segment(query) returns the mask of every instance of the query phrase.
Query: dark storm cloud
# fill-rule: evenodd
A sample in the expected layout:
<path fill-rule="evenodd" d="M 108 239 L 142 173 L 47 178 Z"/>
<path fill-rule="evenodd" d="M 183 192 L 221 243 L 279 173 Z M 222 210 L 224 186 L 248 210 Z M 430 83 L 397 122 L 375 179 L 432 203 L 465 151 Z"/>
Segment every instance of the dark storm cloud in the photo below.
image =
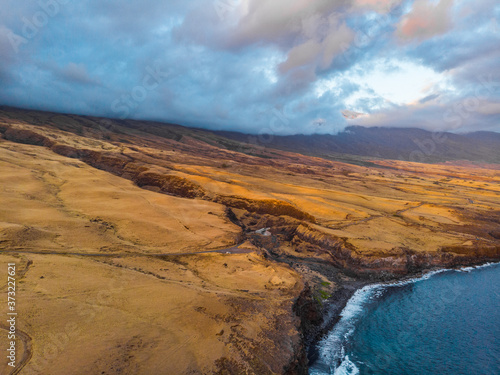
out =
<path fill-rule="evenodd" d="M 348 123 L 340 111 L 348 109 L 368 114 L 353 121 L 380 126 L 411 126 L 459 130 L 476 129 L 498 129 L 500 94 L 498 89 L 500 56 L 498 52 L 500 8 L 495 1 L 443 0 L 438 1 L 422 0 L 324 0 L 312 2 L 307 0 L 279 0 L 141 1 L 95 0 L 80 2 L 65 0 L 41 0 L 30 2 L 5 1 L 0 18 L 0 104 L 95 115 L 162 120 L 203 127 L 251 132 L 297 133 L 334 132 L 342 129 Z M 367 86 L 353 78 L 373 70 L 376 61 L 379 70 L 395 73 L 399 68 L 398 62 L 410 62 L 431 68 L 447 83 L 435 83 L 412 102 L 395 105 L 385 98 L 384 90 Z M 356 103 L 357 108 L 349 108 L 349 103 Z"/>

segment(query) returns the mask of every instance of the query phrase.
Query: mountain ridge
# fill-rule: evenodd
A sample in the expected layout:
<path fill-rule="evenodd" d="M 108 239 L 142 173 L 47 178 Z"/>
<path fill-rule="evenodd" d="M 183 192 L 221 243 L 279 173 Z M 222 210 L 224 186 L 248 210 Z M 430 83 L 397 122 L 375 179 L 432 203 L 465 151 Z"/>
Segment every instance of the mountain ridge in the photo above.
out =
<path fill-rule="evenodd" d="M 335 135 L 325 134 L 301 135 L 302 134 L 284 136 L 264 134 L 257 138 L 257 144 L 267 147 L 331 159 L 337 159 L 339 154 L 346 154 L 364 157 L 430 163 L 464 160 L 487 163 L 500 163 L 500 133 L 483 131 L 461 134 L 446 132 L 432 132 L 418 128 L 396 128 L 349 126 L 343 131 Z M 215 134 L 231 139 L 243 142 L 248 139 L 255 140 L 256 136 L 218 130 Z"/>
<path fill-rule="evenodd" d="M 299 134 L 292 135 L 254 134 L 220 130 L 212 130 L 172 123 L 154 121 L 123 119 L 110 119 L 92 116 L 86 116 L 18 108 L 0 105 L 0 110 L 9 112 L 16 111 L 21 112 L 25 115 L 36 113 L 54 116 L 72 116 L 100 123 L 104 129 L 111 123 L 122 124 L 151 134 L 158 135 L 177 140 L 188 134 L 205 143 L 259 157 L 272 157 L 272 149 L 290 152 L 332 160 L 364 165 L 372 159 L 385 159 L 426 163 L 437 163 L 459 161 L 500 164 L 500 133 L 483 131 L 460 134 L 448 132 L 431 132 L 420 128 L 366 127 L 355 125 L 349 126 L 337 134 L 313 134 L 309 135 Z"/>

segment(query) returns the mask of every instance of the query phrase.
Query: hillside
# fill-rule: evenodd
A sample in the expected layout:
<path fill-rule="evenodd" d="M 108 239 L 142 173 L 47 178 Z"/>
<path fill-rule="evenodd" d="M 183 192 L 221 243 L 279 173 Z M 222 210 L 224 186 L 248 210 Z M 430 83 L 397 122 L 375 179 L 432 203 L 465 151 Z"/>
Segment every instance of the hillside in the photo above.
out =
<path fill-rule="evenodd" d="M 293 135 L 289 136 L 265 135 L 258 137 L 232 132 L 214 132 L 217 134 L 237 141 L 246 142 L 253 139 L 259 144 L 268 147 L 336 160 L 347 159 L 345 154 L 359 156 L 366 158 L 377 158 L 416 162 L 433 163 L 449 161 L 464 160 L 485 163 L 500 163 L 500 134 L 493 132 L 477 132 L 465 134 L 456 134 L 447 132 L 439 133 L 433 133 L 425 130 L 413 128 L 383 128 L 379 127 L 367 128 L 359 126 L 349 126 L 343 131 L 336 135 L 323 134 L 319 135 Z"/>
<path fill-rule="evenodd" d="M 152 122 L 109 119 L 5 108 L 0 108 L 0 259 L 17 264 L 18 328 L 23 337 L 19 346 L 22 374 L 106 373 L 169 374 L 192 373 L 215 374 L 305 374 L 307 370 L 307 347 L 325 324 L 323 309 L 341 306 L 355 287 L 370 281 L 402 278 L 429 269 L 481 263 L 500 259 L 500 172 L 497 165 L 475 164 L 466 161 L 429 164 L 342 155 L 349 163 L 239 142 L 208 131 Z M 493 137 L 476 132 L 477 142 L 494 145 Z M 379 150 L 384 139 L 373 137 Z M 0 371 L 5 372 L 6 362 L 0 362 Z"/>

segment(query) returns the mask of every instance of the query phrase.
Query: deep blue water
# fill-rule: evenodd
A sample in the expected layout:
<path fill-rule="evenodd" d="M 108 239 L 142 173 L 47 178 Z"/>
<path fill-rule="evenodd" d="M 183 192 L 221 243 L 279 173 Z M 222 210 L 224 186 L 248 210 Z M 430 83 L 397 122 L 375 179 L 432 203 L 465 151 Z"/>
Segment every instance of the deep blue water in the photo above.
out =
<path fill-rule="evenodd" d="M 421 374 L 458 375 L 500 375 L 500 264 L 467 269 L 459 270 L 450 270 L 429 274 L 415 280 L 389 285 L 372 285 L 357 291 L 348 303 L 339 322 L 319 346 L 320 357 L 310 370 L 310 374 L 352 374 L 417 375 Z"/>

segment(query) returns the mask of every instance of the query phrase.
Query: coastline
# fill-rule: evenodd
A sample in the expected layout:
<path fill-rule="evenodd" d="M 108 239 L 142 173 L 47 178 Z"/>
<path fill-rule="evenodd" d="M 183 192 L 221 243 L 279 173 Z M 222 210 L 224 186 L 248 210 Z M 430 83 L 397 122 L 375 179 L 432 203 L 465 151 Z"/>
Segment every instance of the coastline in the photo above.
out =
<path fill-rule="evenodd" d="M 324 311 L 324 323 L 317 333 L 307 349 L 307 356 L 308 360 L 307 369 L 307 374 L 309 373 L 309 369 L 317 360 L 319 356 L 319 345 L 321 342 L 328 334 L 340 321 L 342 314 L 348 303 L 358 290 L 360 290 L 366 286 L 376 284 L 376 282 L 364 282 L 359 285 L 346 287 L 344 285 L 338 292 L 332 296 L 332 301 L 325 304 L 323 311 Z"/>
<path fill-rule="evenodd" d="M 409 282 L 429 274 L 449 270 L 480 266 L 490 263 L 500 263 L 500 248 L 496 246 L 483 248 L 477 246 L 472 253 L 464 254 L 445 249 L 434 253 L 407 250 L 399 257 L 382 258 L 377 260 L 357 256 L 344 246 L 335 246 L 335 242 L 311 236 L 303 236 L 294 242 L 295 246 L 307 245 L 319 254 L 328 255 L 322 258 L 298 256 L 283 250 L 285 245 L 290 243 L 290 238 L 282 238 L 278 235 L 265 237 L 251 235 L 240 220 L 236 219 L 234 222 L 244 229 L 243 234 L 251 243 L 262 251 L 264 257 L 279 263 L 285 263 L 301 275 L 305 286 L 294 301 L 293 314 L 299 318 L 298 330 L 301 342 L 291 350 L 288 364 L 282 369 L 285 375 L 307 375 L 319 356 L 319 343 L 336 325 L 342 317 L 342 313 L 349 301 L 357 291 L 369 285 Z M 319 300 L 325 279 L 333 285 L 329 298 L 323 300 Z M 270 219 L 265 226 L 270 228 L 271 233 L 278 232 Z M 294 230 L 293 235 L 298 233 Z"/>
<path fill-rule="evenodd" d="M 366 287 L 370 286 L 375 288 L 378 286 L 383 287 L 396 286 L 400 286 L 428 279 L 434 275 L 439 273 L 451 271 L 468 272 L 474 270 L 493 266 L 500 265 L 500 260 L 487 260 L 478 264 L 469 264 L 459 265 L 450 268 L 436 267 L 419 271 L 399 278 L 395 278 L 391 280 L 359 280 L 358 285 L 354 286 L 355 282 L 348 285 L 343 285 L 339 291 L 334 295 L 330 299 L 323 307 L 323 317 L 325 321 L 321 328 L 316 332 L 307 349 L 307 355 L 308 361 L 306 374 L 309 374 L 312 367 L 316 362 L 320 355 L 320 344 L 335 327 L 339 324 L 348 305 L 353 299 L 357 292 L 361 291 Z"/>
<path fill-rule="evenodd" d="M 266 366 L 275 373 L 304 374 L 317 357 L 317 344 L 339 321 L 346 306 L 354 294 L 366 285 L 405 281 L 436 270 L 459 268 L 500 259 L 500 212 L 492 195 L 496 190 L 482 186 L 485 181 L 497 182 L 494 172 L 424 166 L 420 167 L 392 162 L 397 171 L 381 171 L 377 169 L 342 169 L 346 166 L 287 154 L 257 159 L 231 153 L 231 159 L 219 159 L 221 150 L 212 146 L 181 144 L 154 133 L 156 146 L 146 152 L 141 148 L 145 140 L 118 123 L 120 133 L 110 135 L 120 148 L 107 148 L 86 120 L 81 123 L 71 118 L 74 128 L 51 122 L 51 117 L 27 119 L 7 116 L 0 129 L 5 157 L 15 176 L 24 176 L 24 170 L 34 168 L 41 173 L 56 171 L 74 182 L 70 184 L 43 180 L 50 197 L 65 197 L 67 207 L 76 207 L 85 213 L 77 228 L 82 238 L 94 239 L 88 247 L 90 255 L 112 255 L 116 266 L 148 277 L 148 283 L 161 288 L 178 290 L 191 283 L 187 272 L 211 270 L 205 274 L 209 280 L 222 274 L 233 279 L 220 287 L 232 290 L 247 312 L 255 300 L 255 292 L 236 271 L 240 265 L 238 257 L 229 257 L 222 262 L 199 263 L 196 256 L 185 262 L 192 268 L 173 262 L 179 277 L 145 258 L 166 256 L 153 248 L 161 236 L 150 236 L 157 222 L 171 223 L 175 231 L 158 231 L 167 234 L 168 240 L 182 245 L 170 255 L 175 257 L 187 255 L 184 249 L 188 240 L 198 250 L 200 234 L 207 235 L 207 244 L 220 241 L 220 247 L 247 241 L 267 259 L 279 264 L 282 276 L 293 268 L 293 284 L 280 284 L 271 267 L 262 268 L 258 273 L 249 273 L 263 299 L 261 310 L 267 312 L 270 324 L 261 324 L 269 340 L 260 346 L 249 340 L 244 330 L 230 324 L 229 319 L 244 321 L 250 329 L 253 316 L 249 312 L 243 320 L 232 301 L 220 299 L 221 306 L 237 313 L 227 314 L 228 322 L 212 319 L 197 305 L 193 310 L 181 301 L 178 310 L 216 326 L 210 340 L 222 347 L 221 340 L 227 338 L 225 349 L 239 339 L 237 350 L 217 365 L 225 371 L 236 363 L 247 367 Z M 67 236 L 57 225 L 50 227 L 57 237 L 48 237 L 44 222 L 35 222 L 26 234 L 23 221 L 13 216 L 12 220 L 20 226 L 8 231 L 6 245 L 17 246 L 20 238 L 27 241 L 27 249 L 47 248 L 46 242 L 59 249 L 59 236 Z M 30 207 L 34 196 L 18 194 L 16 188 L 5 192 L 8 202 L 17 202 L 14 197 Z M 83 190 L 98 197 L 114 197 L 97 201 L 106 202 L 108 213 L 93 201 L 79 199 L 90 194 L 74 194 Z M 203 277 L 195 279 L 207 295 L 213 296 L 214 285 L 206 286 Z M 168 210 L 158 210 L 150 203 L 155 201 L 176 208 L 174 217 Z M 134 232 L 133 243 L 120 254 L 124 236 Z M 353 209 L 357 215 L 341 214 L 334 207 L 344 207 L 347 198 L 350 213 Z M 133 212 L 129 205 L 140 213 L 124 226 L 122 219 Z M 220 172 L 203 177 L 196 172 L 206 167 Z M 181 161 L 188 167 L 181 178 L 174 166 Z M 79 143 L 82 136 L 96 140 L 95 146 Z M 52 207 L 39 197 L 36 201 L 49 213 Z M 274 290 L 283 296 L 283 304 L 274 303 Z M 73 266 L 65 257 L 56 261 L 65 267 Z M 65 241 L 71 245 L 76 228 L 72 229 Z M 27 165 L 18 169 L 15 158 L 20 158 Z M 253 263 L 248 261 L 243 269 L 253 271 Z M 133 197 L 150 198 L 147 205 Z M 199 299 L 208 306 L 212 303 L 212 298 Z M 272 342 L 280 348 L 271 356 Z M 33 174 L 29 183 L 42 183 Z M 37 303 L 45 304 L 45 299 L 35 295 Z M 120 194 L 117 186 L 127 189 L 128 194 Z M 49 254 L 31 254 L 39 260 Z M 166 145 L 173 150 L 167 154 L 162 153 Z M 121 199 L 124 204 L 114 205 L 114 198 Z M 212 162 L 199 162 L 199 155 Z M 53 158 L 59 167 L 51 170 Z M 143 215 L 152 225 L 143 225 Z M 162 221 L 156 218 L 156 212 L 161 212 Z M 18 180 L 12 178 L 10 182 L 15 187 Z M 95 180 L 108 187 L 95 186 Z M 166 287 L 164 280 L 175 280 Z M 135 264 L 135 257 L 141 261 L 141 266 Z M 154 210 L 154 214 L 142 214 Z"/>

